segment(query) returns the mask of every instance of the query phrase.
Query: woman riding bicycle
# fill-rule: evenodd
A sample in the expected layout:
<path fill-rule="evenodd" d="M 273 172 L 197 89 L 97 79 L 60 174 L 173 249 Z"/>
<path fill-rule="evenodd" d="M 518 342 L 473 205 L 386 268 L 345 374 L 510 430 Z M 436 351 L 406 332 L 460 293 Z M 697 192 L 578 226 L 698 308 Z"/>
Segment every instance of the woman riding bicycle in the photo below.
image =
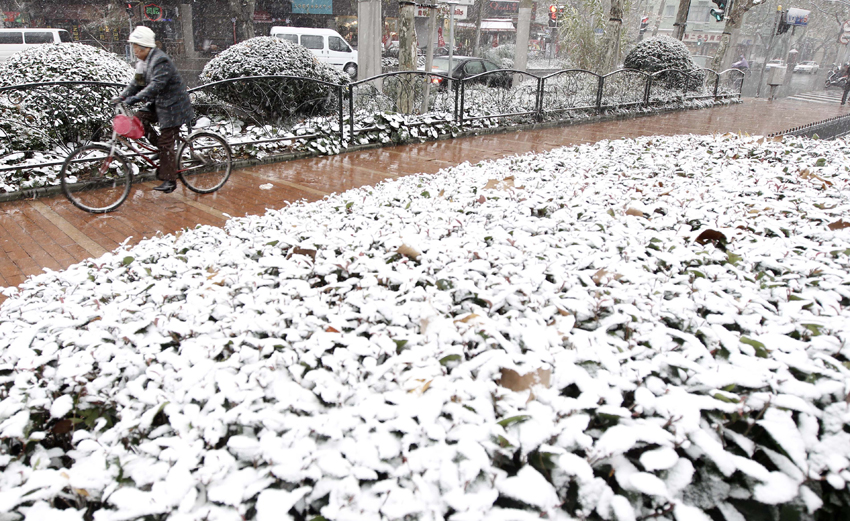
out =
<path fill-rule="evenodd" d="M 147 105 L 137 112 L 136 116 L 143 122 L 146 136 L 151 143 L 159 149 L 160 162 L 156 177 L 164 182 L 153 189 L 167 193 L 175 191 L 177 175 L 176 171 L 175 142 L 182 124 L 190 125 L 194 115 L 190 100 L 184 83 L 170 57 L 165 53 L 156 47 L 154 31 L 144 26 L 137 26 L 128 39 L 138 60 L 135 77 L 120 95 L 112 101 L 132 105 L 143 102 Z M 161 129 L 158 136 L 150 124 L 157 121 Z"/>

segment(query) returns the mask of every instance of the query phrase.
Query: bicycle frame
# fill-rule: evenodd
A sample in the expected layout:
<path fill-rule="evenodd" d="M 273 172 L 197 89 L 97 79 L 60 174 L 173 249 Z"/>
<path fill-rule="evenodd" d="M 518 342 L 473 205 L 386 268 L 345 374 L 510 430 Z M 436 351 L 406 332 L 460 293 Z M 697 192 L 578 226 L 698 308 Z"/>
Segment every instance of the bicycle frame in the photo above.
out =
<path fill-rule="evenodd" d="M 146 154 L 154 154 L 158 153 L 158 149 L 150 145 L 144 143 L 137 139 L 132 139 L 118 134 L 113 125 L 112 136 L 110 143 L 110 157 L 114 155 L 117 143 L 121 143 L 133 152 L 137 156 L 141 158 L 152 168 L 158 168 L 158 163 Z M 133 115 L 125 105 L 118 104 L 116 112 L 127 116 Z M 179 141 L 185 142 L 185 138 L 179 135 L 175 137 Z M 143 151 L 136 148 L 133 143 L 139 146 Z M 189 169 L 183 169 L 176 172 L 180 173 Z"/>

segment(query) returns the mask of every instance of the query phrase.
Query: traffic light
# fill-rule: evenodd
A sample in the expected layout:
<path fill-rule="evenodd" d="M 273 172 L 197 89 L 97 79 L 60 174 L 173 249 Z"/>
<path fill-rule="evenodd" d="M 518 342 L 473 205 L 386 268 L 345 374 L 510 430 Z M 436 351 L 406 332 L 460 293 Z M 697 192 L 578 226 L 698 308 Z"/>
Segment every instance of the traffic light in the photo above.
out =
<path fill-rule="evenodd" d="M 549 27 L 557 27 L 558 11 L 558 6 L 554 5 L 549 5 Z"/>
<path fill-rule="evenodd" d="M 790 25 L 787 21 L 787 12 L 782 12 L 780 16 L 779 22 L 777 27 L 776 34 L 782 34 L 788 31 Z"/>
<path fill-rule="evenodd" d="M 133 5 L 130 3 L 126 3 L 126 11 L 129 17 L 133 17 L 134 16 L 133 9 Z"/>
<path fill-rule="evenodd" d="M 642 33 L 646 31 L 648 27 L 649 22 L 649 18 L 648 16 L 641 18 L 640 27 L 640 32 Z"/>
<path fill-rule="evenodd" d="M 718 7 L 717 9 L 713 8 L 710 10 L 710 14 L 714 17 L 717 22 L 720 22 L 724 20 L 726 14 L 731 7 L 732 1 L 730 0 L 712 0 Z"/>

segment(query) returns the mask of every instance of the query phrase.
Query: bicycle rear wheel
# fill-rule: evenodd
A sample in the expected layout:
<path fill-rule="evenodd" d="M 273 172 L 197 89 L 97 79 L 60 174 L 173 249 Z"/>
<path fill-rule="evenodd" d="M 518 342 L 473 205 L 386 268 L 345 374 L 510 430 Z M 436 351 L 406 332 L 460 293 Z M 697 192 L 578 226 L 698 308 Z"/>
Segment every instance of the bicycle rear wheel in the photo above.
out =
<path fill-rule="evenodd" d="M 224 138 L 214 133 L 202 131 L 192 134 L 180 145 L 178 152 L 177 171 L 184 184 L 191 190 L 201 194 L 214 192 L 223 186 L 230 176 L 232 165 L 232 151 Z"/>
<path fill-rule="evenodd" d="M 116 152 L 110 155 L 111 147 L 103 145 L 91 144 L 74 150 L 65 160 L 60 173 L 61 186 L 65 195 L 76 207 L 91 213 L 104 213 L 112 211 L 122 204 L 128 196 L 131 188 L 132 177 L 131 170 L 125 158 Z"/>

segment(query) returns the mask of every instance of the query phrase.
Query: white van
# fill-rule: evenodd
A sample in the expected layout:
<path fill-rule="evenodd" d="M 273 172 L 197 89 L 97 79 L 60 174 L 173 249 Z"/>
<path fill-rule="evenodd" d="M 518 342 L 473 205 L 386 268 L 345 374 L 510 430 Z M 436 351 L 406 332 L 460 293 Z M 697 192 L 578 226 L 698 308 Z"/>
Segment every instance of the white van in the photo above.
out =
<path fill-rule="evenodd" d="M 275 26 L 270 29 L 270 36 L 304 46 L 312 52 L 320 62 L 328 64 L 347 73 L 350 77 L 355 78 L 357 74 L 358 53 L 342 37 L 338 32 L 330 29 L 295 27 Z"/>
<path fill-rule="evenodd" d="M 2 28 L 0 31 L 0 63 L 8 60 L 11 55 L 29 48 L 35 45 L 60 43 L 72 41 L 70 33 L 64 29 L 36 28 L 32 29 L 28 28 L 10 29 Z"/>

